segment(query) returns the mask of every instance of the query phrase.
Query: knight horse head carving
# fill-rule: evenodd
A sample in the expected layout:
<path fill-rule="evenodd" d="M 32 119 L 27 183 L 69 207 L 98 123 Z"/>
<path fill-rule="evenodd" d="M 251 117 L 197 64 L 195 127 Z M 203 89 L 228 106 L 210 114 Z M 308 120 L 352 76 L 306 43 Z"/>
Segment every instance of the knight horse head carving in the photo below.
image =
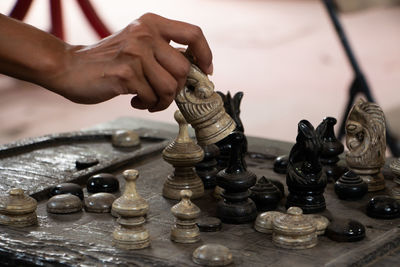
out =
<path fill-rule="evenodd" d="M 214 85 L 208 78 L 195 64 L 191 64 L 191 66 L 184 89 L 178 93 L 175 99 L 176 104 L 188 123 L 190 123 L 195 130 L 196 137 L 199 145 L 208 145 L 219 141 L 229 135 L 236 127 L 235 123 L 229 115 L 225 111 L 222 99 L 214 90 Z"/>
<path fill-rule="evenodd" d="M 377 172 L 381 169 L 385 162 L 386 141 L 385 122 L 383 111 L 377 104 L 360 99 L 352 108 L 346 121 L 346 145 L 350 151 L 346 155 L 346 160 L 349 167 L 358 171 L 358 173 L 365 173 L 365 174 Z"/>

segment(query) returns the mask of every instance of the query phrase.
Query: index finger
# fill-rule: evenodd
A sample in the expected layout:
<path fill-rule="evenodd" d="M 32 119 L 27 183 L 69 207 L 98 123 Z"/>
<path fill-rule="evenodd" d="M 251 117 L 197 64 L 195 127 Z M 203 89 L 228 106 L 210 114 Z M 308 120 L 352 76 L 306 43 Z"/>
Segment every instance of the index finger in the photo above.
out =
<path fill-rule="evenodd" d="M 212 53 L 209 46 L 207 41 L 200 27 L 187 23 L 179 21 L 171 20 L 162 17 L 161 25 L 159 25 L 160 33 L 165 39 L 172 40 L 178 43 L 188 45 L 192 53 L 195 57 L 198 65 L 203 72 L 207 74 L 212 74 L 213 69 L 212 60 Z"/>

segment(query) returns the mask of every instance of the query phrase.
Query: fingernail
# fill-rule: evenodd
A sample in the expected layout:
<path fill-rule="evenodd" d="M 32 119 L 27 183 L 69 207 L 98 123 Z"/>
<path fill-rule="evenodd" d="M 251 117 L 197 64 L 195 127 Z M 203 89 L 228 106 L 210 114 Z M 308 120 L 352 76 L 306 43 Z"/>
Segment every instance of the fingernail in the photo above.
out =
<path fill-rule="evenodd" d="M 207 74 L 212 75 L 213 75 L 213 63 L 211 63 L 207 70 Z"/>

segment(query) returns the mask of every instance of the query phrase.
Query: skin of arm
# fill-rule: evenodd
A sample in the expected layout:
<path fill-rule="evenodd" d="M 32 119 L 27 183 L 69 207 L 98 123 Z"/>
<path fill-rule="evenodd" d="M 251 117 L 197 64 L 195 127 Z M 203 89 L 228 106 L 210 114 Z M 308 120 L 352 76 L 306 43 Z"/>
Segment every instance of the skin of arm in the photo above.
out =
<path fill-rule="evenodd" d="M 171 40 L 189 47 L 202 71 L 208 74 L 212 74 L 213 68 L 211 50 L 199 26 L 169 19 L 149 13 L 142 16 L 121 30 L 93 45 L 85 46 L 76 46 L 70 45 L 51 35 L 36 28 L 0 14 L 0 72 L 4 74 L 40 85 L 76 103 L 91 104 L 102 102 L 122 94 L 133 94 L 131 105 L 138 109 L 147 109 L 151 112 L 159 111 L 168 107 L 174 99 L 176 95 L 184 86 L 190 66 L 189 61 L 178 51 L 169 44 Z"/>

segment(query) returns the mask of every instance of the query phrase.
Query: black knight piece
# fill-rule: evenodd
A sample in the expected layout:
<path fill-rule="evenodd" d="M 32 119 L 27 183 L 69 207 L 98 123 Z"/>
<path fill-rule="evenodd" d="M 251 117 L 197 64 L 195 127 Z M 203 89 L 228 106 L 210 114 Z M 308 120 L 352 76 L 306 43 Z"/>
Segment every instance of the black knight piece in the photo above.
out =
<path fill-rule="evenodd" d="M 338 166 L 337 163 L 340 159 L 339 160 L 339 155 L 344 152 L 344 147 L 342 143 L 335 137 L 334 130 L 334 126 L 338 120 L 332 117 L 325 117 L 316 129 L 317 133 L 321 140 L 322 148 L 320 157 L 320 161 L 323 165 L 324 171 L 326 175 L 328 180 L 333 182 L 340 178 L 342 174 L 346 171 L 344 167 Z"/>
<path fill-rule="evenodd" d="M 202 147 L 202 148 L 204 152 L 204 158 L 201 162 L 196 164 L 195 167 L 196 172 L 198 176 L 202 179 L 204 186 L 205 189 L 210 189 L 215 187 L 216 185 L 216 176 L 218 172 L 217 166 L 218 164 L 216 158 L 219 154 L 219 147 L 214 144 L 209 144 L 211 145 L 206 145 Z"/>
<path fill-rule="evenodd" d="M 286 177 L 286 181 L 289 192 L 287 199 L 286 206 L 288 208 L 294 206 L 300 207 L 304 213 L 314 213 L 322 211 L 326 208 L 325 199 L 323 195 L 324 190 L 327 183 L 326 177 L 322 175 L 322 167 L 319 161 L 321 146 L 320 139 L 310 122 L 303 120 L 298 123 L 298 134 L 296 139 L 296 143 L 292 148 L 290 152 L 289 159 L 288 172 Z"/>
<path fill-rule="evenodd" d="M 252 221 L 256 218 L 257 214 L 256 206 L 253 201 L 249 199 L 250 193 L 249 188 L 256 183 L 256 175 L 246 169 L 243 150 L 244 134 L 238 131 L 234 131 L 230 136 L 232 147 L 232 152 L 229 163 L 227 168 L 219 172 L 217 176 L 217 184 L 224 189 L 223 193 L 221 195 L 223 199 L 217 204 L 217 215 L 223 222 L 230 223 L 236 223 L 238 224 Z"/>

